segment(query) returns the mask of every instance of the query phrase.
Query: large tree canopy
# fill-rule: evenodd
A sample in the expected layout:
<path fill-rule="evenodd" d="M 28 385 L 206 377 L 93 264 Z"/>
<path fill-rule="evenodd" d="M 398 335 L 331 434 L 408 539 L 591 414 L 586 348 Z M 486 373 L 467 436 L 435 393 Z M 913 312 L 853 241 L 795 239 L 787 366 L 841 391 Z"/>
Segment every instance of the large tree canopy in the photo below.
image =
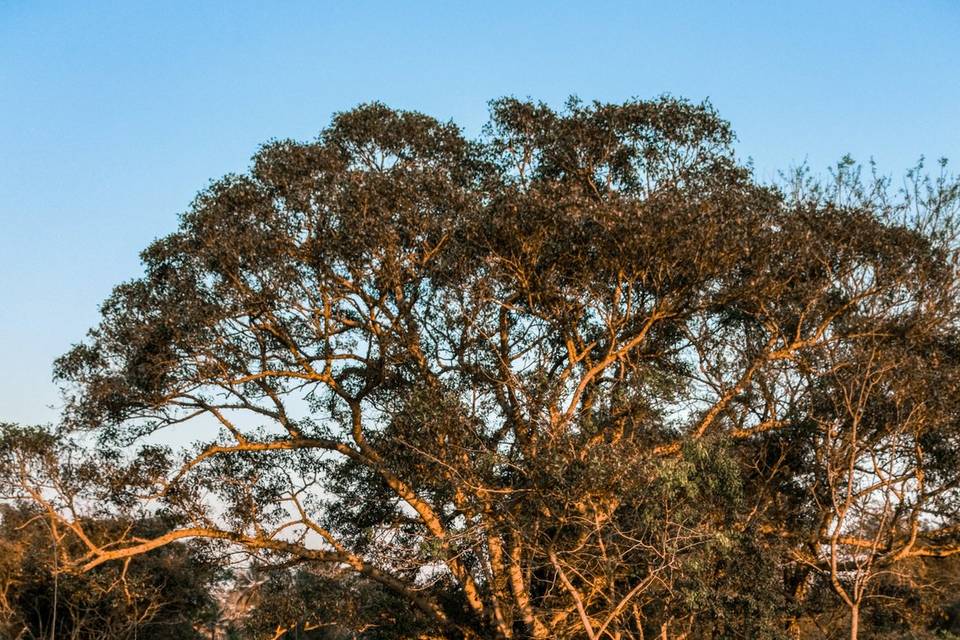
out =
<path fill-rule="evenodd" d="M 72 433 L 98 433 L 98 470 L 110 492 L 33 491 L 86 546 L 73 560 L 88 569 L 184 538 L 214 539 L 285 561 L 333 563 L 376 581 L 417 608 L 423 628 L 448 638 L 774 637 L 799 631 L 826 589 L 846 609 L 854 637 L 860 612 L 896 567 L 958 552 L 960 326 L 953 221 L 959 195 L 956 181 L 913 174 L 899 196 L 881 179 L 865 179 L 845 160 L 822 186 L 802 174 L 778 187 L 760 184 L 732 152 L 733 133 L 709 106 L 667 98 L 616 105 L 570 101 L 563 111 L 513 99 L 496 100 L 484 135 L 469 141 L 455 125 L 373 103 L 339 114 L 314 142 L 274 141 L 261 148 L 248 174 L 226 176 L 201 192 L 175 231 L 143 252 L 145 276 L 118 286 L 102 308 L 102 322 L 55 366 L 69 399 L 64 424 Z M 162 512 L 179 525 L 161 537 L 85 535 L 81 511 L 94 502 L 100 510 Z M 197 445 L 183 456 L 155 443 L 167 430 Z M 40 471 L 23 463 L 19 481 L 33 487 Z"/>

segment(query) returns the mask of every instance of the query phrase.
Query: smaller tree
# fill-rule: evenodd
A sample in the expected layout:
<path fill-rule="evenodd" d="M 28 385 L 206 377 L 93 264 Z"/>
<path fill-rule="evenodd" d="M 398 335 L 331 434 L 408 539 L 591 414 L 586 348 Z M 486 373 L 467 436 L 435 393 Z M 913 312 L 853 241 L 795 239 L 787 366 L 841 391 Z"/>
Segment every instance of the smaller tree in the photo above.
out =
<path fill-rule="evenodd" d="M 84 545 L 73 529 L 63 527 L 35 502 L 21 502 L 23 485 L 12 478 L 29 472 L 28 458 L 44 470 L 46 483 L 37 486 L 42 490 L 62 489 L 75 483 L 90 485 L 81 468 L 74 475 L 51 473 L 72 450 L 43 429 L 2 425 L 0 448 L 8 455 L 17 450 L 21 456 L 8 457 L 2 481 L 4 501 L 0 505 L 0 638 L 60 638 L 80 640 L 122 640 L 130 637 L 139 640 L 192 640 L 200 637 L 193 627 L 213 606 L 210 589 L 220 570 L 216 562 L 183 544 L 171 544 L 123 563 L 101 566 L 86 572 L 78 572 L 64 560 L 75 555 Z M 104 516 L 82 519 L 83 535 L 105 540 L 121 534 L 147 538 L 163 535 L 172 525 L 160 515 L 133 521 Z M 81 501 L 84 497 L 73 491 L 70 496 Z"/>

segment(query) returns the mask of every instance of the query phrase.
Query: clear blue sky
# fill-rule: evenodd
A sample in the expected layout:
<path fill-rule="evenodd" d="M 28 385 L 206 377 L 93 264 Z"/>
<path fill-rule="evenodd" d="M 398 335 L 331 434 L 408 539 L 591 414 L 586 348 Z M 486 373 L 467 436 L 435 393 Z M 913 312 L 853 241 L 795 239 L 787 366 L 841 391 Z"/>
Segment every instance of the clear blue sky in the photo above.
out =
<path fill-rule="evenodd" d="M 273 137 L 312 138 L 334 112 L 374 99 L 456 121 L 475 134 L 485 119 L 487 100 L 504 95 L 530 96 L 558 105 L 568 94 L 611 101 L 669 93 L 697 100 L 708 97 L 739 132 L 739 152 L 754 159 L 761 179 L 804 159 L 821 169 L 848 152 L 897 174 L 921 155 L 960 158 L 960 0 L 841 2 L 475 2 L 378 2 L 51 2 L 0 0 L 0 421 L 44 422 L 56 419 L 57 394 L 50 380 L 50 363 L 96 321 L 98 305 L 114 284 L 139 274 L 137 253 L 153 239 L 174 229 L 177 215 L 209 179 L 244 168 L 260 142 Z"/>

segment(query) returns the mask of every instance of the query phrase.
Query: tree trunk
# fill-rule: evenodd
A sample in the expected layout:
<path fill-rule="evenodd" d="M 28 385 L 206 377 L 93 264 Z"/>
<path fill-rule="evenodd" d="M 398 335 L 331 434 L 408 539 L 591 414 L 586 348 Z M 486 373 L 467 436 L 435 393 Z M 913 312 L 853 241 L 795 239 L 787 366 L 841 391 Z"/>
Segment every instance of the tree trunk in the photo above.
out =
<path fill-rule="evenodd" d="M 859 603 L 856 603 L 851 609 L 850 636 L 850 640 L 858 640 L 859 622 Z"/>

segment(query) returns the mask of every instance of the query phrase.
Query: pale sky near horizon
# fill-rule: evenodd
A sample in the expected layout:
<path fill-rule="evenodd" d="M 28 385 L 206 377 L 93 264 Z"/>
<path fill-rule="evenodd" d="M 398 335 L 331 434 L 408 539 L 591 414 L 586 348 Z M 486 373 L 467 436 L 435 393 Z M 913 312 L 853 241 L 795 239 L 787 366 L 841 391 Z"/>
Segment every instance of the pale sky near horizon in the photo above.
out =
<path fill-rule="evenodd" d="M 950 157 L 960 167 L 960 0 L 829 2 L 486 2 L 473 4 L 448 2 L 48 2 L 0 0 L 0 421 L 54 422 L 58 397 L 50 377 L 51 363 L 97 321 L 97 306 L 115 284 L 139 274 L 138 253 L 153 239 L 174 230 L 178 215 L 209 180 L 245 168 L 259 144 L 271 138 L 312 138 L 335 113 L 371 99 L 453 120 L 474 136 L 486 119 L 486 101 L 504 95 L 528 96 L 559 106 L 567 95 L 610 101 L 668 93 L 697 100 L 708 98 L 738 132 L 737 152 L 753 159 L 761 180 L 804 161 L 820 171 L 848 152 L 862 161 L 874 157 L 883 171 L 898 175 L 920 157 Z"/>

